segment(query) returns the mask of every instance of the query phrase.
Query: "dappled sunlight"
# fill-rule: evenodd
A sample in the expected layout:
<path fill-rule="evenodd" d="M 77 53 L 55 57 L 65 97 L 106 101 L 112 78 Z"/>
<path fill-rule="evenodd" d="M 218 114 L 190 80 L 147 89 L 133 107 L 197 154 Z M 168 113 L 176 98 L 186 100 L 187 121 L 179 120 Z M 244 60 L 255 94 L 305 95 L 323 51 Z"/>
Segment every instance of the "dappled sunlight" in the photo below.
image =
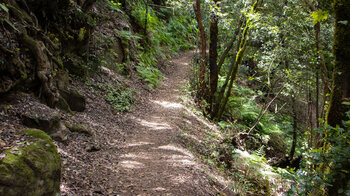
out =
<path fill-rule="evenodd" d="M 162 187 L 155 187 L 157 188 L 153 188 L 152 190 L 157 191 L 164 191 L 168 190 Z"/>
<path fill-rule="evenodd" d="M 122 155 L 119 157 L 123 158 L 136 159 L 151 159 L 150 155 L 143 153 L 136 154 L 134 153 L 129 153 L 127 154 Z"/>
<path fill-rule="evenodd" d="M 64 193 L 68 195 L 72 195 L 69 193 L 73 192 L 71 190 L 71 188 L 69 188 L 67 184 L 64 182 L 62 182 L 60 186 L 60 189 L 61 193 Z"/>
<path fill-rule="evenodd" d="M 181 184 L 192 181 L 193 180 L 192 177 L 184 175 L 178 175 L 180 176 L 173 177 L 172 180 L 175 184 Z"/>
<path fill-rule="evenodd" d="M 163 101 L 155 101 L 153 100 L 152 102 L 160 105 L 166 108 L 183 108 L 183 105 L 178 103 Z"/>
<path fill-rule="evenodd" d="M 283 192 L 285 188 L 289 186 L 287 181 L 284 181 L 281 175 L 275 172 L 273 168 L 262 160 L 260 160 L 258 156 L 253 155 L 246 151 L 242 151 L 237 149 L 234 153 L 237 154 L 234 156 L 235 162 L 235 164 L 238 170 L 247 175 L 249 174 L 250 177 L 258 181 L 260 181 L 260 183 L 266 183 L 267 180 L 272 186 L 275 186 L 271 189 L 277 191 L 281 191 Z"/>
<path fill-rule="evenodd" d="M 126 144 L 126 147 L 132 147 L 146 145 L 151 145 L 155 143 L 147 142 L 134 142 L 136 143 L 132 143 Z"/>
<path fill-rule="evenodd" d="M 136 161 L 132 161 L 127 160 L 123 161 L 122 161 L 118 164 L 125 168 L 131 169 L 135 169 L 144 168 L 145 165 L 142 163 Z"/>
<path fill-rule="evenodd" d="M 186 107 L 182 107 L 185 109 L 186 113 L 192 117 L 193 117 L 198 121 L 203 124 L 210 129 L 217 131 L 217 128 L 214 126 L 210 124 L 201 118 L 188 108 Z"/>
<path fill-rule="evenodd" d="M 194 161 L 191 160 L 189 160 L 193 158 L 186 156 L 173 155 L 168 157 L 170 158 L 166 161 L 169 163 L 171 163 L 175 165 L 175 166 L 184 167 L 188 166 L 192 166 L 196 164 Z"/>
<path fill-rule="evenodd" d="M 141 120 L 140 123 L 141 125 L 147 127 L 152 129 L 150 130 L 156 130 L 171 129 L 171 126 L 170 125 L 166 123 L 150 122 L 145 120 Z"/>
<path fill-rule="evenodd" d="M 59 154 L 63 155 L 72 161 L 77 162 L 79 162 L 81 164 L 86 165 L 84 162 L 71 155 L 70 153 L 65 151 L 62 149 L 58 147 L 58 145 L 56 145 L 57 147 L 57 150 Z"/>
<path fill-rule="evenodd" d="M 197 141 L 197 142 L 201 143 L 203 141 L 201 140 L 197 137 L 194 135 L 186 133 L 183 134 L 183 135 Z"/>
<path fill-rule="evenodd" d="M 193 155 L 191 153 L 184 149 L 177 147 L 173 145 L 164 145 L 166 146 L 161 146 L 157 147 L 158 149 L 169 150 L 176 151 L 186 155 L 190 157 L 191 158 L 193 158 Z"/>

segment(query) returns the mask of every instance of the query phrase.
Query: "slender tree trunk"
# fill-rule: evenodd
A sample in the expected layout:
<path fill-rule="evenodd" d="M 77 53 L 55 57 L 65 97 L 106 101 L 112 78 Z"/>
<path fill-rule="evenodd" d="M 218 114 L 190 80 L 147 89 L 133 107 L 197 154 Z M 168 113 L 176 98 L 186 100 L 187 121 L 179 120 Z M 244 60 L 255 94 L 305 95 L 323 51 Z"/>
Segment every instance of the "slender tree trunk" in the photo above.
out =
<path fill-rule="evenodd" d="M 233 64 L 233 69 L 230 79 L 231 77 L 230 81 L 229 86 L 227 90 L 226 95 L 222 104 L 218 112 L 217 118 L 218 122 L 221 118 L 224 111 L 229 98 L 231 94 L 232 87 L 237 75 L 239 65 L 240 65 L 243 58 L 244 53 L 246 48 L 247 42 L 247 38 L 249 30 L 250 20 L 248 17 L 246 24 L 246 25 L 243 31 L 242 38 L 241 42 L 239 44 L 239 48 L 240 48 L 236 56 L 235 60 Z M 255 13 L 259 0 L 256 0 L 252 7 L 250 12 L 251 14 Z"/>
<path fill-rule="evenodd" d="M 218 17 L 214 12 L 211 16 L 210 29 L 210 40 L 209 55 L 209 59 L 210 79 L 210 93 L 209 98 L 210 106 L 210 110 L 212 110 L 213 106 L 213 98 L 215 93 L 217 89 L 218 79 L 218 71 L 217 60 L 218 54 L 217 50 L 218 46 Z M 219 2 L 217 1 L 219 0 L 214 0 L 215 3 Z"/>
<path fill-rule="evenodd" d="M 246 43 L 244 43 L 243 49 L 242 47 L 238 53 L 237 53 L 235 62 L 233 66 L 233 70 L 230 78 L 231 78 L 228 89 L 227 90 L 226 95 L 224 99 L 223 103 L 219 110 L 217 118 L 218 121 L 220 121 L 229 98 L 231 94 L 231 90 L 233 86 L 233 82 L 235 81 L 237 75 L 238 69 L 239 66 L 242 60 L 244 52 L 245 52 L 246 47 Z"/>
<path fill-rule="evenodd" d="M 312 104 L 312 96 L 311 89 L 309 84 L 307 84 L 307 90 L 308 88 L 307 97 L 307 106 L 308 122 L 308 127 L 310 131 L 309 142 L 309 147 L 313 147 L 314 145 L 313 141 L 314 139 L 313 121 Z M 310 81 L 310 77 L 308 74 L 308 78 Z"/>
<path fill-rule="evenodd" d="M 227 74 L 226 77 L 225 81 L 219 93 L 217 100 L 215 101 L 214 108 L 212 111 L 212 116 L 211 114 L 212 119 L 216 118 L 217 115 L 219 111 L 221 102 L 224 96 L 224 94 L 226 90 L 227 86 L 230 81 L 233 70 L 234 72 L 234 67 L 236 59 L 234 58 L 229 69 Z M 242 38 L 243 34 L 241 33 L 237 44 L 234 52 L 234 56 L 236 56 L 238 52 Z"/>
<path fill-rule="evenodd" d="M 219 73 L 220 71 L 222 66 L 229 52 L 232 48 L 239 32 L 243 24 L 243 16 L 242 14 L 239 20 L 238 24 L 233 35 L 232 36 L 230 40 L 224 47 L 225 48 L 224 51 L 221 55 L 219 59 L 218 66 L 217 65 Z"/>
<path fill-rule="evenodd" d="M 148 0 L 145 0 L 145 10 L 146 8 L 145 17 L 145 22 L 144 20 L 145 25 L 144 34 L 145 38 L 147 38 L 147 33 L 148 19 Z"/>
<path fill-rule="evenodd" d="M 297 121 L 296 105 L 296 101 L 295 97 L 292 96 L 292 108 L 293 116 L 292 114 L 293 120 L 293 138 L 292 143 L 291 150 L 289 154 L 289 159 L 290 161 L 293 160 L 293 159 L 295 152 L 297 141 L 297 123 L 298 119 Z"/>
<path fill-rule="evenodd" d="M 319 122 L 318 120 L 320 116 L 319 111 L 319 93 L 320 86 L 319 82 L 320 70 L 320 63 L 321 65 L 320 58 L 321 49 L 320 46 L 320 22 L 317 22 L 314 27 L 316 44 L 317 63 L 316 68 L 316 101 L 315 105 L 316 109 L 316 118 L 315 120 L 316 124 L 316 128 L 320 127 L 319 126 Z"/>
<path fill-rule="evenodd" d="M 199 33 L 201 41 L 201 63 L 199 75 L 199 83 L 200 88 L 198 92 L 198 98 L 202 98 L 204 94 L 205 90 L 205 79 L 206 61 L 206 37 L 204 27 L 202 22 L 201 9 L 201 2 L 200 0 L 196 0 L 195 7 L 194 7 L 196 15 L 197 23 L 198 23 Z"/>

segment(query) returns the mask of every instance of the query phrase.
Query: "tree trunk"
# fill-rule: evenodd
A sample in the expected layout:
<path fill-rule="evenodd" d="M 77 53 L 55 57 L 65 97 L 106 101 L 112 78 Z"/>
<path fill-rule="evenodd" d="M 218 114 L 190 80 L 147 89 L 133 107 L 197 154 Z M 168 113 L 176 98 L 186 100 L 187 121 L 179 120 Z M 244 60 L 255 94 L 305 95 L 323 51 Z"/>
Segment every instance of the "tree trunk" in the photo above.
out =
<path fill-rule="evenodd" d="M 297 141 L 297 123 L 298 119 L 297 121 L 296 105 L 296 101 L 295 96 L 294 98 L 292 94 L 292 109 L 293 115 L 292 113 L 293 121 L 293 138 L 292 143 L 291 150 L 289 154 L 289 159 L 290 161 L 293 160 L 293 159 L 295 152 Z"/>
<path fill-rule="evenodd" d="M 145 39 L 144 44 L 145 42 L 146 43 L 148 38 L 147 39 L 147 34 L 148 18 L 148 0 L 146 0 L 145 3 L 145 10 L 146 8 L 145 16 L 144 27 L 145 25 L 144 30 L 144 35 Z M 145 50 L 147 50 L 147 48 L 146 44 L 145 44 L 144 49 Z"/>
<path fill-rule="evenodd" d="M 217 115 L 219 111 L 221 102 L 228 84 L 231 78 L 232 73 L 234 69 L 235 61 L 235 59 L 234 58 L 229 69 L 224 83 L 223 86 L 222 86 L 217 99 L 215 101 L 213 110 L 211 115 L 212 119 L 216 118 Z M 240 36 L 235 49 L 234 52 L 234 56 L 236 56 L 238 52 L 242 38 L 243 34 L 240 34 Z"/>
<path fill-rule="evenodd" d="M 336 16 L 336 25 L 334 39 L 334 44 L 333 51 L 335 58 L 335 65 L 333 73 L 333 85 L 329 108 L 327 115 L 327 123 L 332 126 L 342 125 L 342 120 L 346 120 L 346 116 L 345 112 L 349 111 L 349 107 L 341 103 L 345 101 L 350 101 L 350 48 L 350 1 L 346 0 L 335 0 L 334 4 Z"/>
<path fill-rule="evenodd" d="M 240 48 L 236 55 L 236 57 L 233 63 L 233 70 L 230 79 L 229 87 L 228 88 L 223 103 L 218 112 L 217 119 L 218 122 L 220 120 L 222 116 L 229 98 L 231 94 L 232 87 L 237 75 L 239 65 L 241 64 L 245 50 L 246 49 L 248 32 L 249 32 L 250 18 L 248 18 L 244 29 L 242 35 L 242 39 L 240 43 L 239 44 L 239 48 Z M 252 7 L 250 11 L 251 14 L 255 13 L 259 0 L 256 0 Z"/>
<path fill-rule="evenodd" d="M 209 98 L 210 106 L 210 110 L 212 110 L 213 106 L 213 98 L 215 93 L 217 89 L 218 79 L 218 71 L 217 60 L 218 54 L 217 50 L 218 46 L 218 17 L 214 12 L 211 16 L 210 27 L 210 40 L 209 55 L 209 59 L 210 79 L 210 93 Z M 217 1 L 219 0 L 214 0 L 215 3 L 219 2 Z"/>
<path fill-rule="evenodd" d="M 201 11 L 201 2 L 200 0 L 196 0 L 196 3 L 194 8 L 198 25 L 200 38 L 201 40 L 201 63 L 199 75 L 199 84 L 200 88 L 198 92 L 198 97 L 199 99 L 203 97 L 205 90 L 205 79 L 206 61 L 206 37 L 204 27 L 202 22 Z"/>
<path fill-rule="evenodd" d="M 311 91 L 310 84 L 307 84 L 307 90 L 308 88 L 307 97 L 307 106 L 308 122 L 308 127 L 310 131 L 309 142 L 309 147 L 313 147 L 314 145 L 314 135 L 315 135 L 313 127 L 313 120 L 312 115 L 313 117 L 312 102 L 312 95 Z M 308 79 L 310 79 L 310 77 L 308 74 Z"/>
<path fill-rule="evenodd" d="M 350 100 L 350 31 L 350 0 L 334 0 L 335 18 L 336 18 L 335 25 L 334 44 L 333 48 L 333 52 L 335 57 L 335 61 L 333 73 L 333 85 L 332 92 L 330 100 L 329 109 L 327 113 L 326 121 L 329 125 L 334 126 L 338 125 L 342 126 L 342 121 L 347 119 L 345 112 L 350 111 L 350 107 L 341 103 Z M 329 195 L 337 195 L 339 189 L 345 189 L 350 177 L 348 174 L 345 178 L 341 176 L 339 171 L 339 175 L 335 176 L 332 186 L 328 187 Z M 348 166 L 343 166 L 342 170 L 349 170 Z"/>
<path fill-rule="evenodd" d="M 243 16 L 241 16 L 239 20 L 238 24 L 233 35 L 230 40 L 224 47 L 225 48 L 219 59 L 218 66 L 218 72 L 220 72 L 222 66 L 229 52 L 232 48 L 239 32 L 243 24 Z"/>

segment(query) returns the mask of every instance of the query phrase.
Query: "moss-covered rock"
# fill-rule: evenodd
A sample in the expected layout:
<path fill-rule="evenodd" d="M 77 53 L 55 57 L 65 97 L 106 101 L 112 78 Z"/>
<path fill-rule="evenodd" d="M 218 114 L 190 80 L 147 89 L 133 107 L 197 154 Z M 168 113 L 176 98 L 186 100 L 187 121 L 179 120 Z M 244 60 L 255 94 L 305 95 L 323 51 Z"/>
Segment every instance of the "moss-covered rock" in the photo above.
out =
<path fill-rule="evenodd" d="M 45 115 L 41 114 L 34 114 L 28 115 L 30 114 L 24 114 L 26 115 L 22 115 L 22 120 L 23 124 L 31 128 L 35 128 L 40 129 L 44 131 L 54 139 L 57 140 L 62 141 L 66 141 L 69 133 L 67 128 L 65 125 L 58 116 L 54 114 L 51 117 L 49 114 Z"/>
<path fill-rule="evenodd" d="M 71 124 L 68 122 L 66 122 L 65 125 L 71 132 L 75 132 L 85 134 L 89 136 L 92 136 L 93 135 L 93 131 L 80 124 Z"/>
<path fill-rule="evenodd" d="M 0 161 L 0 195 L 12 196 L 27 195 L 55 195 L 60 192 L 59 188 L 60 184 L 61 168 L 60 157 L 57 151 L 57 149 L 52 140 L 45 132 L 35 129 L 22 131 L 28 136 L 33 138 L 24 143 L 10 149 L 5 152 L 6 156 Z"/>

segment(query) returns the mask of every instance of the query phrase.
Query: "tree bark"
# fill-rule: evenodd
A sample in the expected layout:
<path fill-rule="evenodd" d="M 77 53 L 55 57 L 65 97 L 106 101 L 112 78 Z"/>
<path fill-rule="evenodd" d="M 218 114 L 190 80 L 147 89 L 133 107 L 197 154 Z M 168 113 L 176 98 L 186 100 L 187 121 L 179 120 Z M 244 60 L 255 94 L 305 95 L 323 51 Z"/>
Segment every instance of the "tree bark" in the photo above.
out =
<path fill-rule="evenodd" d="M 219 111 L 221 102 L 228 84 L 230 81 L 232 73 L 234 69 L 235 61 L 237 59 L 233 59 L 233 60 L 230 67 L 229 68 L 225 81 L 219 93 L 218 97 L 215 101 L 213 110 L 212 111 L 211 117 L 212 119 L 216 118 Z M 236 56 L 238 52 L 242 38 L 243 34 L 241 32 L 238 42 L 234 51 L 234 56 Z"/>
<path fill-rule="evenodd" d="M 202 22 L 201 9 L 201 2 L 200 0 L 196 0 L 195 6 L 194 7 L 197 21 L 198 25 L 200 38 L 201 42 L 201 62 L 199 76 L 199 84 L 200 88 L 198 92 L 198 97 L 199 99 L 203 97 L 205 90 L 205 80 L 206 62 L 206 37 L 204 27 Z"/>
<path fill-rule="evenodd" d="M 295 152 L 297 141 L 297 123 L 298 119 L 297 121 L 296 105 L 296 101 L 295 97 L 292 96 L 292 109 L 293 115 L 292 113 L 293 121 L 293 138 L 292 143 L 291 150 L 289 154 L 289 159 L 290 161 L 293 160 L 293 159 Z"/>
<path fill-rule="evenodd" d="M 333 84 L 328 113 L 327 111 L 326 123 L 334 127 L 337 125 L 342 126 L 342 121 L 347 119 L 345 112 L 350 110 L 349 106 L 341 103 L 350 100 L 350 33 L 350 0 L 334 0 L 335 20 L 336 18 L 335 27 L 334 41 L 333 52 L 335 57 L 335 61 L 333 73 Z M 335 175 L 332 185 L 328 187 L 328 191 L 329 195 L 338 195 L 338 189 L 345 189 L 347 184 L 350 179 L 349 175 L 345 176 L 341 176 L 340 170 L 336 176 Z M 346 170 L 350 170 L 350 164 L 343 165 L 341 169 Z"/>
<path fill-rule="evenodd" d="M 349 111 L 349 107 L 341 103 L 345 101 L 350 101 L 350 36 L 350 1 L 346 0 L 334 0 L 334 6 L 336 15 L 336 19 L 334 41 L 333 51 L 335 58 L 335 63 L 333 73 L 333 85 L 330 102 L 329 109 L 327 115 L 327 123 L 332 126 L 341 125 L 343 120 L 346 120 L 346 116 L 345 112 Z M 344 24 L 344 22 L 348 24 Z"/>
<path fill-rule="evenodd" d="M 223 53 L 221 55 L 219 59 L 218 66 L 218 72 L 220 72 L 222 66 L 229 52 L 232 48 L 239 32 L 243 24 L 243 16 L 241 16 L 239 20 L 238 24 L 233 35 L 230 40 L 224 47 L 225 48 Z"/>
<path fill-rule="evenodd" d="M 144 34 L 146 40 L 147 38 L 147 33 L 148 19 L 148 0 L 146 0 L 145 3 L 145 10 L 146 8 L 145 17 L 145 25 Z M 147 48 L 146 46 L 145 49 Z"/>
<path fill-rule="evenodd" d="M 210 80 L 210 93 L 209 98 L 210 106 L 210 110 L 212 110 L 213 106 L 213 98 L 215 93 L 217 89 L 218 79 L 218 68 L 217 64 L 218 50 L 217 52 L 218 44 L 218 16 L 214 13 L 213 12 L 211 16 L 210 27 L 210 35 L 209 54 L 209 60 Z M 214 0 L 215 3 L 219 2 L 217 1 L 219 0 Z"/>
<path fill-rule="evenodd" d="M 222 116 L 229 98 L 231 94 L 232 87 L 235 80 L 238 72 L 238 68 L 242 61 L 245 50 L 246 49 L 248 32 L 249 32 L 250 19 L 248 18 L 244 29 L 242 35 L 242 39 L 240 43 L 239 44 L 239 51 L 237 52 L 235 60 L 233 61 L 232 72 L 230 81 L 229 86 L 227 90 L 226 95 L 224 99 L 223 103 L 218 112 L 216 119 L 218 121 L 220 120 Z M 255 13 L 258 4 L 260 0 L 256 0 L 252 7 L 250 11 L 252 14 Z"/>

